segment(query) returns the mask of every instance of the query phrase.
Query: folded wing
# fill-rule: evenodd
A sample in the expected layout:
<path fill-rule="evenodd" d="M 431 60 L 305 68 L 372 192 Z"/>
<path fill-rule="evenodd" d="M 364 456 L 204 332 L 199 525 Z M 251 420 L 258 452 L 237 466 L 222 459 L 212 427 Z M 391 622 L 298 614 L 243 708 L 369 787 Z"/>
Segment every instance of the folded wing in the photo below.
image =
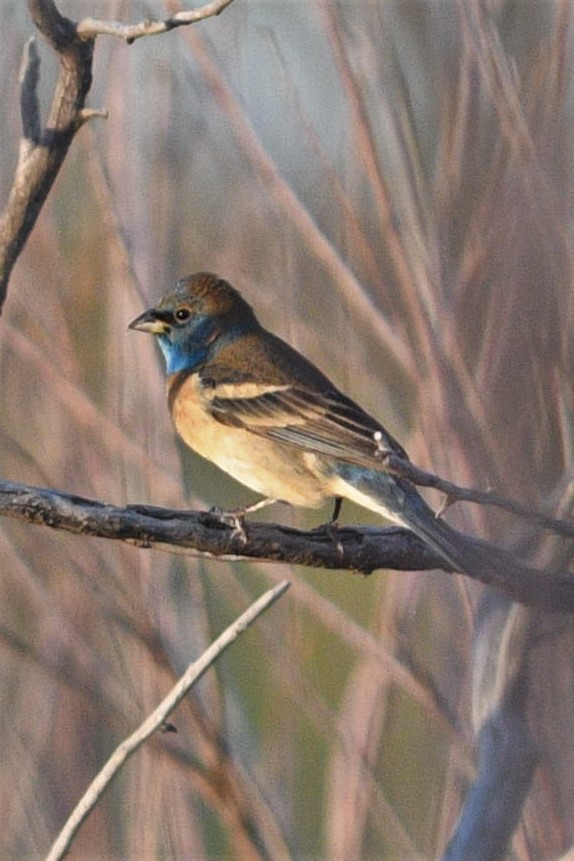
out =
<path fill-rule="evenodd" d="M 264 385 L 256 386 L 252 383 L 227 381 L 222 385 L 206 386 L 205 392 L 213 417 L 227 426 L 241 427 L 259 436 L 266 437 L 316 454 L 375 469 L 383 469 L 382 458 L 389 452 L 407 459 L 407 454 L 397 441 L 377 422 L 350 399 L 334 389 L 322 392 L 289 385 Z"/>

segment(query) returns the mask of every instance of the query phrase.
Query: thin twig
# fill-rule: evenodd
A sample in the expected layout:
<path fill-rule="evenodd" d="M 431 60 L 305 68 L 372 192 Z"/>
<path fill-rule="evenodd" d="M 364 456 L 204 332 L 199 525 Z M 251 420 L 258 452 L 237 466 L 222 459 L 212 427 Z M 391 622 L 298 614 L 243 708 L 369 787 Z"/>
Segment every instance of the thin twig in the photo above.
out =
<path fill-rule="evenodd" d="M 46 861 L 58 861 L 65 857 L 78 830 L 126 761 L 150 736 L 164 726 L 167 718 L 192 687 L 239 636 L 267 609 L 286 592 L 290 585 L 289 581 L 283 581 L 275 587 L 269 590 L 256 601 L 230 626 L 217 639 L 203 654 L 200 658 L 190 664 L 177 683 L 157 707 L 135 731 L 117 747 L 104 766 L 94 779 L 70 816 L 46 857 Z"/>
<path fill-rule="evenodd" d="M 76 30 L 79 37 L 92 39 L 99 35 L 111 35 L 122 39 L 131 44 L 138 39 L 143 37 L 162 34 L 181 26 L 185 26 L 220 14 L 234 0 L 214 0 L 197 9 L 179 12 L 168 18 L 160 21 L 149 18 L 135 24 L 122 24 L 117 21 L 105 21 L 87 17 L 78 23 Z"/>
<path fill-rule="evenodd" d="M 459 501 L 463 501 L 500 508 L 516 515 L 527 519 L 545 528 L 565 537 L 574 537 L 574 521 L 559 519 L 543 513 L 536 509 L 495 493 L 490 490 L 480 490 L 457 485 L 434 474 L 421 469 L 405 459 L 392 454 L 384 453 L 383 459 L 385 470 L 408 479 L 413 484 L 435 489 L 445 494 L 445 501 L 440 511 L 441 514 L 453 504 Z"/>

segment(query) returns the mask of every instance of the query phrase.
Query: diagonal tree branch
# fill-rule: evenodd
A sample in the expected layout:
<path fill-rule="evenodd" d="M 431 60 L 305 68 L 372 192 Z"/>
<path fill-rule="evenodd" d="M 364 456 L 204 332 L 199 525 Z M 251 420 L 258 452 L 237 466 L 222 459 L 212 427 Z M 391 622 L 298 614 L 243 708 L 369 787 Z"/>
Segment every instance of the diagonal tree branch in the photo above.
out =
<path fill-rule="evenodd" d="M 59 861 L 65 857 L 78 830 L 129 757 L 133 755 L 151 735 L 166 726 L 166 719 L 196 683 L 233 642 L 253 624 L 257 618 L 282 596 L 290 586 L 289 581 L 283 581 L 265 593 L 225 630 L 199 658 L 191 663 L 176 684 L 162 701 L 134 732 L 119 745 L 96 776 L 76 806 L 46 857 L 46 861 Z"/>

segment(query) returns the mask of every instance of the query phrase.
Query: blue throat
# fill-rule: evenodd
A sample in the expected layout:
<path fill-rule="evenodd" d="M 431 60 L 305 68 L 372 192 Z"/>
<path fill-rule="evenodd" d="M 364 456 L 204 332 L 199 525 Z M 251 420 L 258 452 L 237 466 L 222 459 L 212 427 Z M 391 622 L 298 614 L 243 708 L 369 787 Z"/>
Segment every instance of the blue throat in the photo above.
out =
<path fill-rule="evenodd" d="M 192 372 L 204 364 L 210 358 L 216 355 L 222 347 L 239 337 L 254 327 L 251 321 L 243 321 L 226 329 L 223 333 L 213 338 L 219 324 L 212 317 L 198 316 L 193 320 L 193 325 L 178 330 L 174 330 L 169 334 L 160 334 L 157 338 L 166 362 L 166 371 L 168 375 L 186 371 Z"/>
<path fill-rule="evenodd" d="M 204 362 L 206 358 L 208 350 L 208 346 L 199 345 L 192 347 L 184 342 L 171 342 L 166 334 L 158 335 L 158 341 L 166 362 L 166 371 L 168 375 L 180 372 L 186 370 L 193 370 Z"/>

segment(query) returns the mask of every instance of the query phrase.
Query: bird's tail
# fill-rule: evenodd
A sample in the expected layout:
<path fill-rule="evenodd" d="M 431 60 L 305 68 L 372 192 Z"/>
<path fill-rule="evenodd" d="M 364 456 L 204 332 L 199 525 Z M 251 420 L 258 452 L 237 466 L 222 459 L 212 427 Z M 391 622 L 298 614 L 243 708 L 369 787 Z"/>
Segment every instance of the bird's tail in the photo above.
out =
<path fill-rule="evenodd" d="M 374 503 L 372 508 L 379 511 L 393 521 L 408 528 L 442 559 L 449 570 L 465 573 L 503 592 L 516 601 L 554 612 L 574 612 L 574 575 L 563 572 L 549 572 L 529 567 L 510 552 L 490 543 L 458 531 L 437 516 L 412 484 L 400 478 L 380 472 L 362 471 L 359 476 L 355 470 L 352 483 L 364 496 L 368 496 Z"/>

